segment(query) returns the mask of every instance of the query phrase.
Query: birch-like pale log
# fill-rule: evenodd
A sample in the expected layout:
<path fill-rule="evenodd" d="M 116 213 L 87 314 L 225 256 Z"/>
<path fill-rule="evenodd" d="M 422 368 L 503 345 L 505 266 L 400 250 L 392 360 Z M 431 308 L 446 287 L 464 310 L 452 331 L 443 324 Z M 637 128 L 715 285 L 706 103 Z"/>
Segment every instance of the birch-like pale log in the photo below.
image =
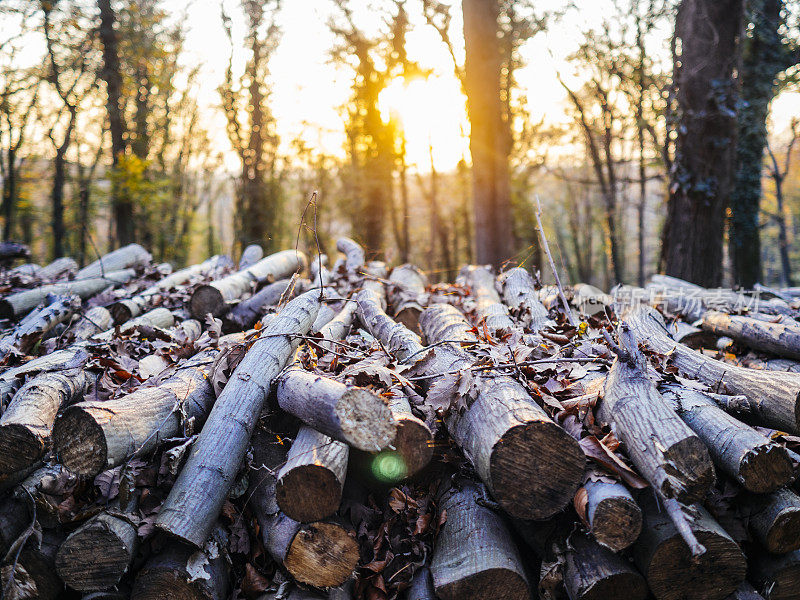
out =
<path fill-rule="evenodd" d="M 141 246 L 137 244 L 130 244 L 109 253 L 83 268 L 79 270 L 76 276 L 76 280 L 94 278 L 106 276 L 110 273 L 127 269 L 136 269 L 145 266 L 151 262 L 152 256 Z"/>

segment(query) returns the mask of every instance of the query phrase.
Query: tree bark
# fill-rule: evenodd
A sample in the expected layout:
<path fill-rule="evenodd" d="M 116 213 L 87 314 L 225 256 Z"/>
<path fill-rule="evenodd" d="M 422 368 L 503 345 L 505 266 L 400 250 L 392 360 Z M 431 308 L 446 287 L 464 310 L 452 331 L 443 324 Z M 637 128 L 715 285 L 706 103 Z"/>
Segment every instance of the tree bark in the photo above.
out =
<path fill-rule="evenodd" d="M 427 278 L 424 272 L 413 265 L 405 264 L 394 268 L 389 277 L 388 298 L 392 308 L 392 314 L 396 320 L 412 331 L 419 332 L 419 316 L 423 309 L 421 302 L 427 286 Z"/>
<path fill-rule="evenodd" d="M 641 510 L 631 494 L 623 484 L 609 481 L 598 470 L 592 470 L 588 475 L 583 487 L 587 494 L 586 516 L 592 536 L 602 546 L 616 552 L 623 550 L 635 542 L 641 530 L 642 518 Z"/>
<path fill-rule="evenodd" d="M 145 266 L 151 263 L 152 257 L 148 251 L 138 244 L 129 244 L 111 252 L 99 258 L 94 262 L 79 270 L 76 276 L 77 280 L 100 277 L 116 271 L 120 271 L 126 269 L 137 269 Z"/>
<path fill-rule="evenodd" d="M 475 303 L 475 313 L 478 320 L 477 326 L 485 325 L 491 335 L 498 340 L 518 328 L 510 316 L 508 307 L 502 303 L 495 287 L 495 277 L 489 270 L 483 267 L 467 266 L 461 269 L 458 279 L 469 289 Z"/>
<path fill-rule="evenodd" d="M 227 303 L 237 300 L 257 284 L 286 278 L 297 272 L 306 268 L 307 262 L 305 255 L 298 251 L 292 250 L 286 250 L 269 256 L 244 270 L 232 274 L 224 278 L 206 285 L 199 286 L 193 293 L 189 303 L 189 307 L 193 317 L 202 321 L 209 312 L 215 316 L 220 316 L 225 312 Z"/>
<path fill-rule="evenodd" d="M 702 328 L 717 335 L 730 337 L 739 342 L 749 347 L 776 355 L 794 359 L 800 359 L 800 323 L 793 325 L 777 323 L 772 323 L 743 316 L 737 316 L 715 311 L 710 311 L 704 314 Z"/>
<path fill-rule="evenodd" d="M 262 247 L 258 244 L 249 244 L 243 251 L 238 264 L 238 270 L 244 270 L 258 262 L 264 257 L 264 252 Z"/>
<path fill-rule="evenodd" d="M 299 342 L 296 336 L 308 333 L 321 306 L 318 291 L 312 290 L 289 302 L 263 331 L 260 337 L 250 348 L 232 375 L 216 402 L 198 438 L 194 443 L 191 454 L 160 511 L 156 525 L 162 530 L 198 547 L 205 542 L 228 494 L 246 452 L 248 443 L 272 382 L 289 361 Z"/>
<path fill-rule="evenodd" d="M 724 531 L 705 509 L 698 505 L 692 508 L 697 513 L 691 524 L 692 532 L 706 549 L 705 553 L 694 557 L 666 512 L 659 512 L 658 503 L 650 496 L 642 505 L 644 512 L 644 525 L 639 539 L 633 548 L 633 557 L 638 568 L 646 578 L 651 591 L 657 600 L 721 600 L 733 592 L 745 578 L 746 564 L 741 551 L 728 533 Z"/>
<path fill-rule="evenodd" d="M 406 592 L 405 600 L 436 600 L 436 597 L 431 574 L 429 567 L 424 566 L 417 569 L 412 579 L 410 586 Z"/>
<path fill-rule="evenodd" d="M 51 281 L 57 279 L 66 274 L 70 274 L 76 272 L 78 269 L 78 265 L 74 259 L 67 257 L 60 257 L 38 270 L 37 277 L 43 281 Z"/>
<path fill-rule="evenodd" d="M 57 412 L 64 406 L 83 396 L 89 382 L 86 373 L 82 370 L 41 374 L 27 382 L 15 395 L 0 419 L 0 473 L 8 474 L 33 466 L 43 458 L 48 448 Z"/>
<path fill-rule="evenodd" d="M 98 306 L 90 309 L 80 316 L 78 321 L 71 329 L 74 341 L 84 341 L 97 334 L 108 330 L 114 325 L 114 320 L 109 310 L 104 307 Z"/>
<path fill-rule="evenodd" d="M 241 302 L 232 308 L 227 318 L 238 330 L 246 330 L 252 328 L 255 324 L 264 314 L 268 307 L 277 305 L 281 300 L 285 302 L 290 300 L 298 294 L 303 286 L 302 281 L 298 282 L 291 279 L 282 279 L 269 284 L 246 300 Z"/>
<path fill-rule="evenodd" d="M 19 366 L 7 370 L 0 374 L 0 407 L 4 408 L 13 395 L 23 383 L 22 378 L 26 375 L 56 371 L 82 368 L 88 360 L 89 356 L 85 349 L 78 346 L 73 346 L 66 349 L 57 351 L 31 360 Z"/>
<path fill-rule="evenodd" d="M 349 451 L 348 446 L 329 437 L 307 426 L 302 425 L 289 451 L 286 463 L 279 471 L 276 489 L 277 503 L 283 513 L 290 518 L 302 522 L 310 522 L 319 521 L 333 515 L 339 508 L 346 476 Z"/>
<path fill-rule="evenodd" d="M 364 289 L 357 293 L 356 297 L 359 319 L 369 333 L 381 341 L 389 353 L 401 363 L 409 362 L 413 359 L 421 359 L 424 348 L 420 337 L 401 324 L 394 321 L 386 314 L 382 306 L 380 297 L 372 290 Z"/>
<path fill-rule="evenodd" d="M 790 482 L 794 476 L 792 462 L 785 448 L 724 412 L 713 399 L 698 391 L 678 386 L 668 386 L 662 389 L 664 396 L 684 422 L 692 429 L 705 444 L 714 462 L 723 472 L 732 477 L 749 491 L 761 494 L 766 494 L 774 491 Z"/>
<path fill-rule="evenodd" d="M 476 261 L 480 264 L 491 264 L 496 268 L 512 257 L 512 223 L 508 158 L 510 146 L 508 125 L 504 120 L 501 93 L 501 57 L 498 33 L 499 6 L 497 0 L 462 0 L 465 47 L 464 85 L 467 97 L 467 105 L 470 124 L 470 148 L 472 163 Z"/>
<path fill-rule="evenodd" d="M 722 278 L 723 238 L 725 214 L 734 179 L 737 131 L 736 120 L 738 95 L 734 75 L 738 60 L 737 43 L 742 30 L 743 0 L 683 0 L 676 16 L 676 35 L 680 40 L 681 52 L 676 54 L 675 79 L 680 116 L 675 158 L 671 175 L 668 211 L 663 240 L 666 273 L 705 286 L 719 286 Z"/>
<path fill-rule="evenodd" d="M 529 596 L 528 582 L 519 553 L 504 522 L 499 515 L 479 504 L 477 500 L 488 500 L 488 496 L 482 486 L 465 481 L 461 487 L 450 490 L 440 503 L 441 510 L 446 511 L 447 519 L 439 534 L 430 567 L 436 594 L 442 600 L 482 600 L 490 596 L 510 600 L 527 600 Z"/>
<path fill-rule="evenodd" d="M 603 547 L 588 537 L 578 533 L 569 537 L 569 546 L 565 556 L 564 575 L 564 585 L 570 599 L 575 600 L 604 600 L 612 598 L 624 598 L 630 600 L 645 600 L 648 594 L 645 580 L 632 566 L 627 560 Z"/>
<path fill-rule="evenodd" d="M 504 302 L 515 316 L 520 319 L 530 332 L 535 333 L 555 323 L 549 319 L 547 310 L 538 298 L 531 275 L 524 269 L 518 267 L 509 270 L 498 276 L 498 280 L 501 284 Z"/>
<path fill-rule="evenodd" d="M 298 364 L 285 370 L 276 380 L 276 391 L 278 403 L 281 409 L 295 416 L 312 428 L 336 440 L 368 452 L 379 451 L 394 443 L 396 434 L 396 425 L 388 406 L 380 396 L 368 389 L 346 385 L 333 379 L 308 372 Z"/>
<path fill-rule="evenodd" d="M 740 505 L 744 508 L 747 519 L 748 528 L 755 539 L 769 552 L 773 554 L 782 554 L 800 549 L 800 498 L 793 492 L 787 489 L 781 489 L 769 494 L 760 495 L 750 494 L 743 497 Z"/>
<path fill-rule="evenodd" d="M 49 332 L 57 325 L 66 321 L 71 318 L 74 312 L 80 305 L 79 299 L 74 296 L 65 295 L 46 298 L 48 304 L 37 309 L 28 314 L 8 335 L 0 340 L 0 357 L 4 357 L 13 352 L 20 352 L 26 354 Z"/>

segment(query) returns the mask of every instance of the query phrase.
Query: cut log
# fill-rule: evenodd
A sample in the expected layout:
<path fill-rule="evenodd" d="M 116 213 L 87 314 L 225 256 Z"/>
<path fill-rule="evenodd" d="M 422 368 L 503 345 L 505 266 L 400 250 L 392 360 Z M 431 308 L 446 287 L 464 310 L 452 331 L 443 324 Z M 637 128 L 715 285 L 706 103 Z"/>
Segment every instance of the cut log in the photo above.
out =
<path fill-rule="evenodd" d="M 578 283 L 573 288 L 572 304 L 582 313 L 589 316 L 593 316 L 604 313 L 608 309 L 613 309 L 615 303 L 614 298 L 601 290 L 588 284 Z"/>
<path fill-rule="evenodd" d="M 365 263 L 365 254 L 364 250 L 358 243 L 351 239 L 346 237 L 342 237 L 337 240 L 336 246 L 338 251 L 345 255 L 345 268 L 350 272 L 355 273 L 364 267 Z"/>
<path fill-rule="evenodd" d="M 151 452 L 164 440 L 182 434 L 185 421 L 193 420 L 195 428 L 202 424 L 216 400 L 210 377 L 213 364 L 221 350 L 210 347 L 178 366 L 173 374 L 155 387 L 142 387 L 130 394 L 105 401 L 84 401 L 66 408 L 56 421 L 53 433 L 54 450 L 58 459 L 74 473 L 92 476 L 121 464 L 138 452 L 144 454 Z"/>
<path fill-rule="evenodd" d="M 346 475 L 349 451 L 347 446 L 307 426 L 302 425 L 290 450 L 286 463 L 279 471 L 276 492 L 277 502 L 282 512 L 290 518 L 302 522 L 320 521 L 334 514 L 339 508 Z"/>
<path fill-rule="evenodd" d="M 624 322 L 620 329 L 620 343 L 627 355 L 626 360 L 616 359 L 605 381 L 604 396 L 598 411 L 599 419 L 611 426 L 616 436 L 623 442 L 631 460 L 641 474 L 663 498 L 675 498 L 682 503 L 690 503 L 703 499 L 715 479 L 713 465 L 707 449 L 701 440 L 675 412 L 657 390 L 647 372 L 648 364 Z"/>
<path fill-rule="evenodd" d="M 800 432 L 800 373 L 765 372 L 727 364 L 704 355 L 672 340 L 662 318 L 655 310 L 648 307 L 638 306 L 627 312 L 625 318 L 637 339 L 656 352 L 670 356 L 676 367 L 687 376 L 701 381 L 716 391 L 734 395 L 743 394 L 750 400 L 754 415 L 767 426 L 793 432 Z"/>
<path fill-rule="evenodd" d="M 764 597 L 759 594 L 753 587 L 751 584 L 745 581 L 737 589 L 734 593 L 727 597 L 726 600 L 764 600 Z"/>
<path fill-rule="evenodd" d="M 616 598 L 630 600 L 645 600 L 648 595 L 647 585 L 644 579 L 626 559 L 602 547 L 598 543 L 584 535 L 577 533 L 570 536 L 565 557 L 563 578 L 565 588 L 571 600 L 605 600 Z"/>
<path fill-rule="evenodd" d="M 483 600 L 487 598 L 502 598 L 506 600 L 527 600 L 529 596 L 528 582 L 519 553 L 504 522 L 501 517 L 477 502 L 489 499 L 482 486 L 469 482 L 463 482 L 460 489 L 455 488 L 447 492 L 440 504 L 441 510 L 446 511 L 447 519 L 438 536 L 430 568 L 436 594 L 441 600 Z"/>
<path fill-rule="evenodd" d="M 250 506 L 259 524 L 264 546 L 273 558 L 285 567 L 294 578 L 300 582 L 319 587 L 341 586 L 351 575 L 359 559 L 358 547 L 354 538 L 346 528 L 335 522 L 301 524 L 280 512 L 276 499 L 277 471 L 286 460 L 286 446 L 277 442 L 277 437 L 264 430 L 257 430 L 253 437 L 253 459 L 248 496 Z"/>
<path fill-rule="evenodd" d="M 33 514 L 33 507 L 29 503 L 31 497 L 35 503 L 35 514 L 38 522 L 44 529 L 57 529 L 61 527 L 61 517 L 57 505 L 52 502 L 52 498 L 49 494 L 55 487 L 66 486 L 76 482 L 76 476 L 61 465 L 56 463 L 50 463 L 43 465 L 36 469 L 20 482 L 13 492 L 16 497 L 25 501 L 29 509 L 31 518 Z"/>
<path fill-rule="evenodd" d="M 706 550 L 703 554 L 694 557 L 667 513 L 659 511 L 658 505 L 650 494 L 641 504 L 644 512 L 643 530 L 633 549 L 633 556 L 640 571 L 646 578 L 651 591 L 658 600 L 721 600 L 736 590 L 745 578 L 746 564 L 742 552 L 727 532 L 700 506 L 691 507 L 697 513 L 691 525 L 693 533 Z"/>
<path fill-rule="evenodd" d="M 56 415 L 60 408 L 82 397 L 90 380 L 84 370 L 77 370 L 41 374 L 27 382 L 15 395 L 0 419 L 0 473 L 8 474 L 33 466 L 43 458 L 48 448 Z"/>
<path fill-rule="evenodd" d="M 238 268 L 240 271 L 254 265 L 264 257 L 264 252 L 262 247 L 257 244 L 249 244 L 243 251 L 239 261 Z"/>
<path fill-rule="evenodd" d="M 15 393 L 23 383 L 22 378 L 26 375 L 47 372 L 80 368 L 84 366 L 89 357 L 85 349 L 76 345 L 69 348 L 33 359 L 22 365 L 7 370 L 0 375 L 0 406 L 5 407 Z"/>
<path fill-rule="evenodd" d="M 497 278 L 502 287 L 503 299 L 505 303 L 516 317 L 520 320 L 530 332 L 535 333 L 555 323 L 549 319 L 547 310 L 538 297 L 534 284 L 533 278 L 527 270 L 517 267 L 504 272 Z"/>
<path fill-rule="evenodd" d="M 427 285 L 427 278 L 424 272 L 413 265 L 405 264 L 392 269 L 389 277 L 388 298 L 392 306 L 392 313 L 395 319 L 412 331 L 419 332 L 419 317 L 423 309 L 424 296 Z"/>
<path fill-rule="evenodd" d="M 326 340 L 339 341 L 345 339 L 352 326 L 358 306 L 355 301 L 347 301 L 342 308 L 333 318 L 316 330 Z M 320 343 L 320 345 L 330 350 L 336 351 L 336 344 L 328 344 Z"/>
<path fill-rule="evenodd" d="M 104 307 L 98 306 L 90 309 L 80 316 L 77 322 L 72 328 L 72 332 L 73 336 L 76 341 L 82 341 L 88 339 L 94 335 L 108 330 L 113 326 L 114 320 L 109 310 Z"/>
<path fill-rule="evenodd" d="M 6 241 L 0 242 L 0 264 L 10 264 L 14 259 L 21 258 L 26 258 L 30 257 L 30 251 L 27 245 L 21 243 Z"/>
<path fill-rule="evenodd" d="M 705 444 L 715 464 L 724 472 L 735 479 L 749 491 L 761 494 L 769 493 L 787 484 L 794 476 L 792 462 L 785 448 L 726 413 L 713 399 L 700 391 L 673 385 L 662 387 L 663 394 L 677 413 Z"/>
<path fill-rule="evenodd" d="M 160 280 L 145 290 L 130 298 L 121 300 L 112 304 L 109 308 L 116 324 L 124 323 L 142 314 L 155 305 L 163 294 L 196 278 L 209 275 L 229 265 L 230 261 L 227 256 L 217 255 L 199 264 L 194 265 L 178 271 Z"/>
<path fill-rule="evenodd" d="M 396 454 L 402 459 L 402 465 L 403 477 L 410 477 L 424 468 L 430 461 L 433 455 L 434 444 L 433 435 L 430 428 L 420 419 L 412 413 L 411 406 L 404 391 L 400 386 L 393 386 L 390 391 L 392 395 L 389 399 L 389 408 L 396 423 L 396 434 L 394 445 Z"/>
<path fill-rule="evenodd" d="M 138 544 L 137 530 L 133 523 L 122 515 L 109 512 L 102 512 L 89 520 L 67 537 L 60 547 L 55 558 L 55 569 L 59 576 L 70 588 L 82 592 L 102 591 L 117 585 L 133 560 Z"/>
<path fill-rule="evenodd" d="M 152 261 L 152 256 L 144 248 L 137 244 L 130 244 L 106 254 L 97 260 L 78 271 L 76 276 L 76 280 L 94 278 L 107 276 L 111 273 L 128 269 L 137 269 L 148 265 Z"/>
<path fill-rule="evenodd" d="M 385 263 L 380 261 L 371 261 L 366 264 L 361 273 L 362 276 L 361 285 L 362 290 L 371 290 L 379 300 L 381 308 L 385 311 L 387 308 L 387 297 L 384 283 L 387 276 L 387 268 Z"/>
<path fill-rule="evenodd" d="M 703 329 L 717 335 L 729 337 L 746 346 L 759 350 L 792 359 L 800 359 L 800 322 L 793 325 L 766 322 L 762 320 L 754 319 L 743 316 L 735 316 L 715 311 L 709 311 L 703 315 L 702 325 Z"/>
<path fill-rule="evenodd" d="M 583 486 L 586 492 L 586 518 L 590 527 L 591 534 L 599 544 L 616 552 L 623 550 L 633 544 L 639 536 L 642 524 L 642 515 L 641 510 L 631 494 L 622 483 L 608 481 L 606 477 L 600 477 L 600 472 L 593 469 Z"/>
<path fill-rule="evenodd" d="M 3 590 L 31 590 L 31 596 L 19 594 L 8 593 L 7 597 L 23 598 L 27 597 L 39 600 L 58 600 L 64 596 L 64 584 L 55 572 L 54 563 L 57 550 L 65 535 L 57 530 L 44 530 L 40 544 L 34 534 L 30 536 L 21 551 L 15 566 L 11 564 L 5 564 L 2 569 L 2 582 Z M 10 582 L 9 577 L 13 574 L 17 586 Z"/>
<path fill-rule="evenodd" d="M 199 551 L 175 541 L 171 543 L 159 553 L 151 557 L 137 574 L 131 595 L 131 600 L 227 600 L 230 586 L 230 568 L 224 549 L 224 535 L 218 527 L 216 533 Z"/>
<path fill-rule="evenodd" d="M 0 318 L 16 318 L 26 313 L 44 301 L 49 294 L 56 295 L 77 295 L 82 299 L 86 299 L 114 286 L 126 283 L 135 276 L 135 271 L 130 269 L 105 274 L 105 277 L 96 277 L 43 285 L 39 287 L 9 295 L 0 300 Z"/>
<path fill-rule="evenodd" d="M 254 285 L 266 282 L 270 283 L 276 280 L 289 277 L 294 273 L 305 269 L 307 262 L 305 255 L 301 252 L 294 250 L 286 250 L 267 257 L 249 267 L 206 285 L 199 286 L 194 292 L 189 302 L 189 306 L 192 316 L 202 322 L 209 313 L 215 316 L 221 316 L 225 311 L 228 303 L 238 299 L 251 290 Z"/>
<path fill-rule="evenodd" d="M 138 327 L 166 329 L 174 326 L 175 318 L 171 311 L 163 307 L 159 307 L 151 310 L 122 324 L 117 328 L 99 333 L 92 337 L 90 341 L 95 343 L 108 342 L 114 339 L 118 332 L 122 335 L 131 335 Z"/>
<path fill-rule="evenodd" d="M 585 464 L 585 456 L 577 441 L 551 420 L 540 406 L 536 404 L 522 385 L 510 377 L 490 374 L 474 376 L 475 400 L 463 410 L 450 410 L 444 418 L 448 431 L 470 461 L 499 504 L 515 518 L 545 519 L 560 511 L 570 502 L 581 482 Z M 468 371 L 474 359 L 452 341 L 436 346 L 418 366 L 425 374 L 434 375 L 460 370 Z M 453 321 L 446 324 L 443 315 L 458 316 L 439 305 L 436 309 L 430 308 L 423 312 L 420 322 L 430 344 L 459 339 L 440 335 L 454 336 Z M 474 341 L 474 336 L 463 328 L 465 342 Z M 438 385 L 434 378 L 432 386 Z"/>
<path fill-rule="evenodd" d="M 363 289 L 356 296 L 356 300 L 359 319 L 367 331 L 381 342 L 388 352 L 400 362 L 414 361 L 420 359 L 424 350 L 420 337 L 401 324 L 396 322 L 387 315 L 382 307 L 380 298 L 373 290 Z"/>
<path fill-rule="evenodd" d="M 800 550 L 781 555 L 772 555 L 761 552 L 755 552 L 750 557 L 750 579 L 766 600 L 800 600 Z"/>
<path fill-rule="evenodd" d="M 200 434 L 184 467 L 159 513 L 157 527 L 198 547 L 205 542 L 228 494 L 247 450 L 248 443 L 273 381 L 291 358 L 299 343 L 297 336 L 307 334 L 319 310 L 320 303 L 318 291 L 312 290 L 289 302 L 262 331 L 260 338 L 252 345 L 232 375 L 216 402 Z"/>
<path fill-rule="evenodd" d="M 314 429 L 334 439 L 364 451 L 373 452 L 382 450 L 394 442 L 397 428 L 391 412 L 384 399 L 368 389 L 346 385 L 331 378 L 309 373 L 298 364 L 283 371 L 276 383 L 277 399 L 281 409 L 295 416 Z"/>
<path fill-rule="evenodd" d="M 746 512 L 748 528 L 753 536 L 765 549 L 774 554 L 781 554 L 800 549 L 800 498 L 793 492 L 787 489 L 782 489 L 766 495 L 747 494 L 741 500 L 741 505 Z"/>
<path fill-rule="evenodd" d="M 37 276 L 40 280 L 47 281 L 53 281 L 65 275 L 69 275 L 78 271 L 78 264 L 74 259 L 67 257 L 62 257 L 54 260 L 54 261 L 43 267 L 38 271 Z"/>
<path fill-rule="evenodd" d="M 27 315 L 8 336 L 0 339 L 0 358 L 16 351 L 27 355 L 35 345 L 50 331 L 57 325 L 68 320 L 80 305 L 80 300 L 75 296 L 60 296 L 47 299 L 47 305 L 41 307 Z"/>
<path fill-rule="evenodd" d="M 27 263 L 26 264 L 20 265 L 8 271 L 7 275 L 11 277 L 21 277 L 29 279 L 38 279 L 38 274 L 42 268 L 39 264 Z"/>
<path fill-rule="evenodd" d="M 417 569 L 413 576 L 411 583 L 405 595 L 405 600 L 436 600 L 436 597 L 430 570 L 426 565 Z"/>
<path fill-rule="evenodd" d="M 461 271 L 457 280 L 463 283 L 470 291 L 475 302 L 475 313 L 479 323 L 484 323 L 490 334 L 498 339 L 517 328 L 510 316 L 508 307 L 502 303 L 495 286 L 496 282 L 495 277 L 486 267 L 466 266 Z"/>
<path fill-rule="evenodd" d="M 286 302 L 292 299 L 301 291 L 299 283 L 291 279 L 282 279 L 266 286 L 261 290 L 232 308 L 227 318 L 236 327 L 242 330 L 251 329 L 264 314 L 269 306 L 277 305 L 282 299 Z"/>

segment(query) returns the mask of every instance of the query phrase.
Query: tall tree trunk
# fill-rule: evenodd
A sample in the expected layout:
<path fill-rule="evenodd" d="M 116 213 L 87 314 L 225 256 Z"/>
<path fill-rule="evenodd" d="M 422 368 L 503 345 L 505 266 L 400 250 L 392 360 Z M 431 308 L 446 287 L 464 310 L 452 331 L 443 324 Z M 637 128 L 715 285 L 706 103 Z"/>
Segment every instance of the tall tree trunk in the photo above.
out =
<path fill-rule="evenodd" d="M 755 0 L 751 2 L 753 30 L 751 35 L 742 40 L 742 57 L 739 73 L 742 101 L 739 108 L 738 125 L 737 167 L 735 183 L 730 199 L 729 246 L 733 264 L 734 282 L 750 289 L 761 277 L 761 261 L 759 223 L 759 207 L 762 190 L 761 180 L 763 157 L 767 139 L 767 119 L 770 103 L 774 95 L 774 79 L 786 66 L 785 54 L 780 31 L 783 0 Z"/>
<path fill-rule="evenodd" d="M 680 114 L 675 160 L 671 175 L 669 204 L 664 241 L 666 273 L 707 287 L 720 286 L 722 278 L 723 240 L 725 212 L 733 183 L 736 142 L 736 120 L 737 98 L 734 71 L 737 61 L 737 41 L 742 30 L 743 0 L 683 0 L 677 14 L 676 36 L 681 39 L 681 52 L 676 56 L 675 77 L 678 88 L 677 98 Z"/>
<path fill-rule="evenodd" d="M 53 259 L 64 256 L 64 241 L 66 233 L 64 223 L 64 188 L 66 180 L 66 155 L 72 140 L 72 134 L 77 116 L 77 109 L 73 107 L 70 111 L 70 119 L 61 144 L 57 146 L 54 161 L 53 185 L 51 194 L 52 204 Z"/>
<path fill-rule="evenodd" d="M 3 238 L 4 241 L 10 241 L 13 234 L 13 223 L 16 204 L 16 179 L 17 175 L 16 160 L 16 151 L 13 147 L 9 147 L 6 152 L 7 165 L 3 188 L 3 213 L 4 217 Z"/>
<path fill-rule="evenodd" d="M 84 167 L 80 164 L 78 168 L 79 188 L 78 196 L 79 202 L 79 215 L 80 229 L 78 249 L 78 263 L 82 268 L 85 264 L 86 258 L 86 245 L 87 245 L 90 202 L 90 189 L 91 181 L 85 176 Z"/>
<path fill-rule="evenodd" d="M 118 169 L 120 157 L 124 155 L 127 149 L 127 142 L 125 137 L 126 127 L 122 104 L 122 81 L 117 34 L 114 28 L 116 16 L 111 4 L 111 0 L 97 0 L 100 17 L 99 35 L 103 48 L 103 67 L 100 74 L 106 84 L 107 100 L 107 108 L 112 145 L 112 158 L 114 169 Z M 122 246 L 135 242 L 135 236 L 132 200 L 119 183 L 113 183 L 112 188 L 112 212 L 117 244 Z"/>
<path fill-rule="evenodd" d="M 481 264 L 491 264 L 498 267 L 512 256 L 512 226 L 508 158 L 509 151 L 508 126 L 503 116 L 503 103 L 501 97 L 501 57 L 498 33 L 498 17 L 499 9 L 497 0 L 462 0 L 465 46 L 465 86 L 470 124 L 470 150 L 472 158 L 476 261 Z"/>
<path fill-rule="evenodd" d="M 777 220 L 779 231 L 779 248 L 781 260 L 781 285 L 785 287 L 792 286 L 791 264 L 789 256 L 789 248 L 786 217 L 782 185 L 783 178 L 775 178 L 776 186 Z"/>

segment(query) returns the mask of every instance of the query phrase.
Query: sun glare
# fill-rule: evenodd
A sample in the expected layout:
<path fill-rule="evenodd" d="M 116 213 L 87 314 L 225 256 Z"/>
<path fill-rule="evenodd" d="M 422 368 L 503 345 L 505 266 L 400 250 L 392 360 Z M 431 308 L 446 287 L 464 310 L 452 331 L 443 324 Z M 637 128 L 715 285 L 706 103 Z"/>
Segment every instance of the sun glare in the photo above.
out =
<path fill-rule="evenodd" d="M 468 150 L 467 134 L 469 130 L 466 115 L 465 100 L 455 79 L 435 76 L 424 79 L 417 79 L 407 82 L 400 78 L 393 80 L 380 95 L 379 106 L 382 117 L 387 121 L 391 118 L 397 121 L 405 133 L 408 163 L 421 171 L 430 171 L 429 145 L 433 148 L 434 164 L 437 170 L 452 170 Z"/>

